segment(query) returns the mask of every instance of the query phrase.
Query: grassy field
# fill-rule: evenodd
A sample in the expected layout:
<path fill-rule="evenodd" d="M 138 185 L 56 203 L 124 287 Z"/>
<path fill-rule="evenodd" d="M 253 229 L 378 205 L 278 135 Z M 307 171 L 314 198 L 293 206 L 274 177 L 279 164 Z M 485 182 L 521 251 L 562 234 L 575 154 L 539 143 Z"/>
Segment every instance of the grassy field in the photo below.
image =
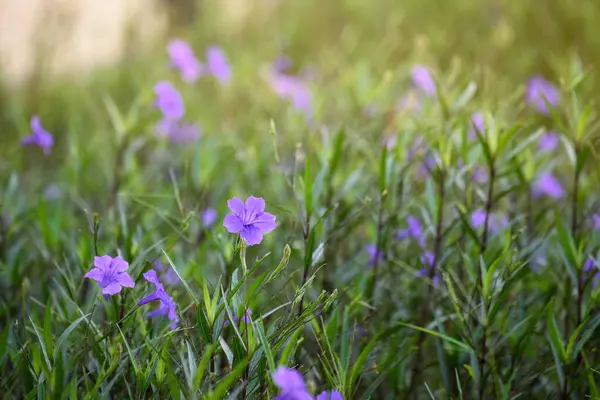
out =
<path fill-rule="evenodd" d="M 130 52 L 120 65 L 97 71 L 86 81 L 40 74 L 18 89 L 6 81 L 0 92 L 0 382 L 0 398 L 293 399 L 599 399 L 600 291 L 600 119 L 597 111 L 600 50 L 600 5 L 591 0 L 453 1 L 331 0 L 257 1 L 249 18 L 233 27 L 222 23 L 215 0 L 188 14 L 151 53 Z"/>

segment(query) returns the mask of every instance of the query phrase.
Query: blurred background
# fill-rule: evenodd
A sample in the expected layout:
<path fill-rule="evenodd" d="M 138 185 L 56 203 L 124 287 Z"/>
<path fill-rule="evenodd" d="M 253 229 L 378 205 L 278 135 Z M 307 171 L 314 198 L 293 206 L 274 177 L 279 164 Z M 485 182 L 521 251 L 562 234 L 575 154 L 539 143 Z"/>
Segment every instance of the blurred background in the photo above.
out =
<path fill-rule="evenodd" d="M 292 70 L 318 73 L 320 83 L 337 81 L 342 86 L 355 79 L 356 71 L 371 80 L 364 85 L 380 83 L 387 73 L 395 74 L 416 62 L 424 63 L 451 78 L 460 72 L 477 81 L 482 93 L 492 102 L 518 89 L 529 75 L 540 73 L 555 81 L 571 71 L 575 61 L 585 70 L 600 60 L 600 35 L 596 24 L 600 17 L 600 2 L 592 0 L 524 0 L 520 1 L 482 0 L 437 1 L 433 0 L 160 0 L 0 0 L 0 121 L 3 137 L 26 128 L 27 118 L 34 113 L 48 114 L 47 119 L 61 120 L 85 106 L 85 102 L 72 100 L 100 92 L 110 93 L 118 104 L 129 104 L 144 86 L 164 75 L 167 61 L 165 46 L 171 37 L 184 37 L 200 53 L 212 43 L 224 48 L 234 68 L 238 93 L 252 88 L 251 79 L 259 79 L 260 66 L 283 54 L 293 60 Z M 590 93 L 594 93 L 597 71 L 591 71 L 592 79 L 588 80 Z M 252 100 L 249 92 L 235 106 Z"/>

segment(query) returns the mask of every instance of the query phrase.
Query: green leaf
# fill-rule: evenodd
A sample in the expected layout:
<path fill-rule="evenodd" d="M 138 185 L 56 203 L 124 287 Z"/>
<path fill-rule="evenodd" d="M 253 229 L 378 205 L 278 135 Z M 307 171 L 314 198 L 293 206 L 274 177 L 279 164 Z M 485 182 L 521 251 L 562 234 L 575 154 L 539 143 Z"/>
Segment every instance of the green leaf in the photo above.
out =
<path fill-rule="evenodd" d="M 279 362 L 279 366 L 287 366 L 295 346 L 301 333 L 302 333 L 303 327 L 299 327 L 292 335 L 286 344 L 281 354 Z"/>
<path fill-rule="evenodd" d="M 48 371 L 51 371 L 51 365 L 50 360 L 48 356 L 47 350 L 42 337 L 40 334 L 38 328 L 30 316 L 29 319 L 33 327 L 35 333 L 39 341 L 44 358 Z"/>
<path fill-rule="evenodd" d="M 556 352 L 557 356 L 558 356 L 560 361 L 564 363 L 567 359 L 563 341 L 562 336 L 560 332 L 553 313 L 549 308 L 547 319 L 547 325 L 548 333 L 552 346 Z"/>
<path fill-rule="evenodd" d="M 274 361 L 274 357 L 267 338 L 265 334 L 264 327 L 262 323 L 262 319 L 258 318 L 259 319 L 251 319 L 252 324 L 254 328 L 257 333 L 263 350 L 268 363 L 270 373 L 271 377 L 274 372 L 275 372 L 276 366 Z"/>
<path fill-rule="evenodd" d="M 90 315 L 90 312 L 80 317 L 76 320 L 71 323 L 63 332 L 59 338 L 54 349 L 53 358 L 56 361 L 61 347 L 68 337 L 78 325 Z"/>
<path fill-rule="evenodd" d="M 194 379 L 194 386 L 197 392 L 199 390 L 203 380 L 204 374 L 211 360 L 211 358 L 217 346 L 216 344 L 210 344 L 204 348 L 204 353 L 200 362 L 196 370 L 196 373 Z"/>
<path fill-rule="evenodd" d="M 184 287 L 192 299 L 194 303 L 198 306 L 199 302 L 197 298 L 194 294 L 194 293 L 180 273 L 163 248 L 162 252 L 165 257 L 167 261 L 182 283 Z"/>
<path fill-rule="evenodd" d="M 304 194 L 305 206 L 306 218 L 308 219 L 312 213 L 313 209 L 313 184 L 311 167 L 310 156 L 307 152 L 306 157 L 304 175 Z"/>
<path fill-rule="evenodd" d="M 268 284 L 279 275 L 280 272 L 288 265 L 291 253 L 291 249 L 289 245 L 287 244 L 286 244 L 283 251 L 283 255 L 278 265 L 269 276 L 266 280 L 265 285 Z"/>
<path fill-rule="evenodd" d="M 574 333 L 571 336 L 568 344 L 566 353 L 568 361 L 571 362 L 575 361 L 579 353 L 582 351 L 583 347 L 591 337 L 594 332 L 597 328 L 600 323 L 600 314 L 598 314 L 589 320 L 584 322 L 578 326 Z"/>
<path fill-rule="evenodd" d="M 225 394 L 232 387 L 235 382 L 242 374 L 245 370 L 248 360 L 242 360 L 236 367 L 233 371 L 224 377 L 217 385 L 215 389 L 208 398 L 211 400 L 221 400 L 225 398 Z"/>

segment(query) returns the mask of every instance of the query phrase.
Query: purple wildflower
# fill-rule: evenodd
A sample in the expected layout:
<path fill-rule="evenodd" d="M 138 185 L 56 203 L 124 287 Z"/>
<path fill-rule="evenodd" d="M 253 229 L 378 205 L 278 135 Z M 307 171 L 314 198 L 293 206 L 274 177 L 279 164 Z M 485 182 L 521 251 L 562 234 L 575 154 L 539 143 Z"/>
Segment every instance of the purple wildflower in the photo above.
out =
<path fill-rule="evenodd" d="M 415 239 L 421 248 L 424 248 L 426 239 L 425 235 L 422 229 L 420 221 L 416 218 L 409 215 L 406 220 L 407 228 L 401 231 L 396 234 L 396 238 L 400 240 L 407 238 L 411 238 Z"/>
<path fill-rule="evenodd" d="M 176 306 L 172 298 L 166 293 L 162 284 L 158 278 L 155 270 L 149 270 L 143 274 L 144 278 L 155 286 L 155 291 L 149 295 L 143 298 L 138 303 L 138 307 L 154 301 L 159 301 L 159 307 L 155 310 L 149 313 L 147 317 L 166 316 L 172 322 L 170 327 L 172 330 L 176 328 L 179 320 L 176 313 Z"/>
<path fill-rule="evenodd" d="M 600 269 L 598 269 L 596 263 L 595 259 L 591 256 L 589 256 L 585 263 L 584 262 L 583 271 L 588 274 L 593 278 L 592 283 L 592 288 L 597 288 L 600 280 Z"/>
<path fill-rule="evenodd" d="M 216 222 L 218 215 L 215 209 L 209 207 L 209 208 L 204 209 L 201 214 L 201 222 L 204 228 L 209 228 Z"/>
<path fill-rule="evenodd" d="M 430 72 L 428 68 L 422 65 L 415 65 L 411 71 L 413 85 L 418 89 L 424 93 L 428 95 L 433 96 L 437 93 L 436 85 Z"/>
<path fill-rule="evenodd" d="M 303 376 L 296 370 L 284 367 L 278 367 L 273 375 L 273 380 L 280 390 L 279 394 L 273 400 L 313 400 L 313 398 L 307 390 Z"/>
<path fill-rule="evenodd" d="M 485 128 L 485 120 L 484 116 L 482 112 L 476 112 L 471 116 L 469 129 L 467 135 L 469 140 L 473 141 L 477 139 L 478 135 L 483 135 Z"/>
<path fill-rule="evenodd" d="M 486 169 L 482 167 L 475 167 L 471 176 L 471 181 L 475 183 L 486 183 L 488 180 L 488 174 Z"/>
<path fill-rule="evenodd" d="M 169 265 L 165 265 L 159 258 L 154 264 L 154 266 L 158 272 L 160 272 L 166 284 L 170 286 L 179 284 L 180 282 L 179 276 L 177 274 Z"/>
<path fill-rule="evenodd" d="M 181 77 L 186 83 L 193 83 L 198 79 L 202 72 L 202 65 L 196 57 L 190 45 L 185 41 L 181 39 L 173 39 L 168 44 L 167 49 L 171 62 L 172 66 L 180 71 Z"/>
<path fill-rule="evenodd" d="M 433 169 L 435 168 L 436 162 L 435 157 L 432 155 L 428 155 L 418 166 L 416 171 L 416 175 L 417 179 L 424 179 L 428 177 Z"/>
<path fill-rule="evenodd" d="M 133 280 L 126 271 L 129 267 L 128 263 L 120 257 L 113 258 L 107 255 L 100 257 L 94 257 L 94 267 L 84 277 L 97 281 L 102 288 L 102 294 L 107 295 L 113 295 L 119 293 L 123 287 L 133 288 L 135 284 Z"/>
<path fill-rule="evenodd" d="M 32 134 L 26 137 L 21 140 L 21 144 L 24 146 L 35 145 L 39 147 L 43 150 L 46 155 L 50 154 L 51 149 L 54 144 L 54 140 L 52 135 L 47 131 L 43 127 L 38 116 L 33 116 L 30 121 L 30 125 L 32 132 Z"/>
<path fill-rule="evenodd" d="M 560 198 L 564 195 L 564 190 L 561 183 L 551 173 L 547 172 L 540 175 L 534 185 L 533 192 L 534 196 L 538 197 L 543 195 L 548 196 L 554 198 Z"/>
<path fill-rule="evenodd" d="M 162 81 L 153 86 L 157 97 L 155 104 L 161 111 L 166 119 L 171 120 L 178 120 L 184 116 L 185 109 L 181 95 L 169 82 Z"/>
<path fill-rule="evenodd" d="M 324 391 L 322 392 L 318 395 L 317 396 L 315 400 L 343 400 L 341 393 L 337 391 L 334 390 L 329 392 L 328 391 Z"/>
<path fill-rule="evenodd" d="M 283 73 L 290 69 L 292 65 L 292 61 L 290 57 L 283 54 L 279 56 L 274 60 L 273 65 L 274 70 L 278 73 Z"/>
<path fill-rule="evenodd" d="M 383 251 L 379 250 L 375 245 L 366 245 L 366 250 L 369 255 L 369 264 L 370 266 L 374 266 L 376 264 L 383 262 L 384 258 L 384 256 Z"/>
<path fill-rule="evenodd" d="M 397 136 L 395 135 L 385 135 L 381 140 L 381 145 L 385 147 L 389 150 L 391 150 L 396 146 L 397 142 Z"/>
<path fill-rule="evenodd" d="M 195 142 L 201 137 L 201 129 L 195 124 L 185 123 L 175 120 L 164 118 L 157 123 L 157 134 L 162 137 L 164 136 L 168 137 L 171 143 L 184 144 Z"/>
<path fill-rule="evenodd" d="M 425 251 L 420 257 L 420 261 L 424 268 L 419 269 L 415 275 L 415 276 L 420 277 L 425 277 L 429 276 L 435 264 L 435 255 L 429 251 Z M 434 286 L 438 286 L 441 282 L 441 276 L 438 271 L 435 271 L 433 275 L 432 282 Z"/>
<path fill-rule="evenodd" d="M 268 77 L 268 80 L 273 90 L 283 99 L 290 100 L 292 103 L 293 107 L 300 111 L 306 112 L 310 111 L 312 100 L 311 92 L 303 80 L 298 77 L 282 74 L 273 74 Z"/>
<path fill-rule="evenodd" d="M 600 214 L 593 214 L 592 217 L 593 225 L 595 230 L 600 230 Z"/>
<path fill-rule="evenodd" d="M 487 214 L 483 209 L 479 209 L 475 211 L 474 211 L 471 216 L 471 225 L 476 229 L 484 225 Z"/>
<path fill-rule="evenodd" d="M 246 324 L 251 322 L 252 311 L 249 307 L 248 309 L 247 307 L 245 315 L 240 319 L 239 320 L 237 316 L 233 316 L 232 319 L 235 324 L 238 324 L 238 321 L 241 321 L 242 323 L 246 323 Z M 226 320 L 224 324 L 226 326 L 230 325 L 229 324 L 229 321 Z"/>
<path fill-rule="evenodd" d="M 559 138 L 557 134 L 553 132 L 545 132 L 540 138 L 538 145 L 539 150 L 543 152 L 549 152 L 554 151 L 557 147 L 559 143 Z"/>
<path fill-rule="evenodd" d="M 560 94 L 558 89 L 556 86 L 549 82 L 541 75 L 536 75 L 528 80 L 526 89 L 525 100 L 538 111 L 544 114 L 549 114 L 549 110 L 546 101 L 551 107 L 556 107 L 560 100 Z"/>
<path fill-rule="evenodd" d="M 219 46 L 212 46 L 207 49 L 206 54 L 208 71 L 222 84 L 228 83 L 231 79 L 231 68 L 224 52 Z"/>
<path fill-rule="evenodd" d="M 245 240 L 248 246 L 255 245 L 261 243 L 263 238 L 263 234 L 268 233 L 275 229 L 276 225 L 276 217 L 269 213 L 264 212 L 265 206 L 265 202 L 263 198 L 258 198 L 251 196 L 247 198 L 245 205 L 240 198 L 235 197 L 228 201 L 228 206 L 232 213 L 226 216 L 223 224 L 230 233 L 239 233 L 241 238 Z"/>

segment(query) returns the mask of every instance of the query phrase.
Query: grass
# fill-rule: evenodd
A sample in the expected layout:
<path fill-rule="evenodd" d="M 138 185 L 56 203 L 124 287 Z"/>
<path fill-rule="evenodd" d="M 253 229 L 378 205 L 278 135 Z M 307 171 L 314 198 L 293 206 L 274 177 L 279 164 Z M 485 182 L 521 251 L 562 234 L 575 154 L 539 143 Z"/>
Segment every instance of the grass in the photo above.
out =
<path fill-rule="evenodd" d="M 600 211 L 597 94 L 599 49 L 594 28 L 600 9 L 593 1 L 528 1 L 511 4 L 462 0 L 451 3 L 335 0 L 277 3 L 272 14 L 258 15 L 234 29 L 224 29 L 215 21 L 216 3 L 208 2 L 190 25 L 174 27 L 172 35 L 187 38 L 201 59 L 208 44 L 222 45 L 233 67 L 233 82 L 223 87 L 210 75 L 189 86 L 168 65 L 163 42 L 151 54 L 131 54 L 121 65 L 98 71 L 83 83 L 41 76 L 23 89 L 5 87 L 0 98 L 0 334 L 0 392 L 3 398 L 273 398 L 279 392 L 271 377 L 278 365 L 296 368 L 305 375 L 310 392 L 337 389 L 345 399 L 487 399 L 598 398 L 599 292 L 594 280 L 600 261 L 600 234 L 592 216 Z M 156 136 L 153 84 L 167 79 L 183 94 L 187 120 L 201 125 L 204 135 L 194 144 L 176 145 Z M 257 246 L 248 246 L 222 226 L 230 197 L 263 196 L 267 211 L 277 216 L 277 228 Z M 312 93 L 312 112 L 309 117 L 275 94 L 263 76 L 265 67 L 282 52 L 294 60 L 290 74 L 302 76 Z M 182 282 L 164 287 L 177 303 L 178 327 L 171 331 L 167 318 L 146 318 L 151 306 L 136 306 L 153 288 L 141 276 L 160 259 Z M 104 298 L 95 282 L 84 278 L 95 257 L 107 254 L 125 259 L 136 286 Z M 540 72 L 559 87 L 561 100 L 549 115 L 541 114 L 524 101 L 526 79 Z M 34 113 L 57 139 L 51 155 L 18 143 Z M 411 83 L 411 68 L 417 63 L 428 65 L 437 83 L 438 96 L 418 95 Z M 550 170 L 563 185 L 562 196 L 534 196 L 541 175 Z M 397 239 L 411 215 L 422 222 L 423 247 L 415 238 Z M 560 139 L 554 151 L 541 151 L 538 144 L 545 131 L 555 131 Z M 484 112 L 486 128 L 470 141 L 471 114 Z M 397 104 L 404 94 L 419 96 L 420 111 L 400 110 Z M 219 219 L 209 227 L 202 224 L 202 211 L 215 208 Z M 249 322 L 238 322 L 248 308 L 253 311 Z M 475 211 L 486 211 L 484 220 L 475 224 Z M 590 257 L 597 263 L 590 271 L 583 268 Z M 487 179 L 471 178 L 478 169 Z M 367 245 L 380 250 L 371 258 Z M 394 136 L 395 146 L 382 145 Z"/>

